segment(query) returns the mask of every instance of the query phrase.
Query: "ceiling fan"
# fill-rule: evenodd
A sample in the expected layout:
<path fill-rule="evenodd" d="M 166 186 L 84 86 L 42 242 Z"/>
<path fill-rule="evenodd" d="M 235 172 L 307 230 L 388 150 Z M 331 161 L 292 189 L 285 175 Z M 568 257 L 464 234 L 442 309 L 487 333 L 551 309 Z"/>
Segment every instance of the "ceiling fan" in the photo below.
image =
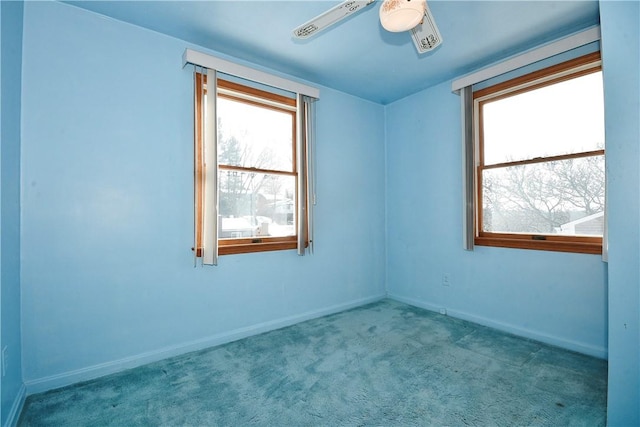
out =
<path fill-rule="evenodd" d="M 387 30 L 393 32 L 411 31 L 412 39 L 419 54 L 425 53 L 434 49 L 442 43 L 442 38 L 427 4 L 425 0 L 384 0 L 381 5 L 379 13 L 382 26 Z M 293 31 L 294 38 L 307 39 L 348 17 L 361 11 L 376 2 L 374 0 L 348 0 L 341 3 L 301 25 Z"/>

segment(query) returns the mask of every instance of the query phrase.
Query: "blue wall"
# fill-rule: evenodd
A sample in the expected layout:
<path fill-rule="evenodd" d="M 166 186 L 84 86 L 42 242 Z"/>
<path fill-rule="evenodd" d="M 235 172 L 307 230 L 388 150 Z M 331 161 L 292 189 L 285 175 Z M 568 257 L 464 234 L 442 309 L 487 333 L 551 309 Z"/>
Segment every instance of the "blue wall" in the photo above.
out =
<path fill-rule="evenodd" d="M 24 378 L 29 392 L 50 388 L 196 348 L 200 348 L 384 297 L 384 107 L 323 87 L 317 107 L 317 165 L 316 254 L 299 258 L 294 251 L 222 256 L 218 267 L 194 268 L 192 252 L 193 217 L 192 70 L 180 67 L 185 42 L 58 3 L 27 2 L 25 6 L 23 69 L 23 210 L 22 263 Z"/>
<path fill-rule="evenodd" d="M 609 294 L 609 356 L 608 425 L 613 426 L 623 426 L 640 425 L 640 217 L 640 82 L 640 2 L 600 2 L 605 100 L 607 159 L 607 195 L 609 206 Z"/>
<path fill-rule="evenodd" d="M 446 309 L 448 314 L 567 348 L 601 357 L 606 357 L 606 270 L 600 256 L 488 247 L 477 247 L 471 252 L 462 250 L 462 159 L 460 98 L 451 92 L 451 82 L 446 82 L 387 106 L 387 288 L 390 295 L 399 300 L 434 310 Z M 442 274 L 450 274 L 450 286 L 442 286 Z"/>
<path fill-rule="evenodd" d="M 30 392 L 51 388 L 189 350 L 204 347 L 376 299 L 385 293 L 404 301 L 544 341 L 603 357 L 610 353 L 609 418 L 611 425 L 638 424 L 639 354 L 638 332 L 640 215 L 636 195 L 640 196 L 638 125 L 638 2 L 601 4 L 607 117 L 608 185 L 610 208 L 610 261 L 608 269 L 599 256 L 479 247 L 473 252 L 462 251 L 460 107 L 447 82 L 384 107 L 324 87 L 318 107 L 318 190 L 316 255 L 300 258 L 291 251 L 222 257 L 219 268 L 192 268 L 192 137 L 191 72 L 181 69 L 180 57 L 187 43 L 52 1 L 25 4 L 22 101 L 14 91 L 5 113 L 5 73 L 20 80 L 20 60 L 5 61 L 5 42 L 17 49 L 22 31 L 19 23 L 5 26 L 6 2 L 2 2 L 2 339 L 19 340 L 16 276 L 22 283 L 23 373 Z M 4 174 L 18 175 L 20 101 L 22 105 L 22 240 L 5 236 L 5 223 L 21 226 L 15 210 L 18 184 Z M 11 353 L 11 377 L 3 382 L 2 418 L 6 419 L 5 390 L 10 390 L 8 403 L 19 392 L 20 354 Z M 5 123 L 17 138 L 5 148 Z M 23 256 L 21 280 L 16 266 L 17 252 Z M 450 287 L 440 285 L 444 273 L 450 274 Z"/>
<path fill-rule="evenodd" d="M 1 35 L 1 102 L 0 199 L 0 272 L 1 294 L 1 341 L 0 348 L 7 348 L 7 371 L 1 382 L 1 425 L 5 425 L 10 420 L 15 420 L 24 398 L 24 389 L 22 385 L 21 358 L 20 311 L 20 170 L 21 70 L 23 15 L 23 3 L 2 1 L 0 5 Z"/>

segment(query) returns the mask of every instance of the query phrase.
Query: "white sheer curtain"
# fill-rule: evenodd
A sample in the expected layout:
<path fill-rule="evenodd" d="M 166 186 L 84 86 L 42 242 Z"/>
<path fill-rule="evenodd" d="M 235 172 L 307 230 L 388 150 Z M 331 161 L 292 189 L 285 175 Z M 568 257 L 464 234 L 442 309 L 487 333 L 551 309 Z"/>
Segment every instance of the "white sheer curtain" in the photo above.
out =
<path fill-rule="evenodd" d="M 475 227 L 475 196 L 476 192 L 475 187 L 475 153 L 474 132 L 473 107 L 473 91 L 471 85 L 460 89 L 462 120 L 462 129 L 463 175 L 463 247 L 465 250 L 472 251 L 474 247 Z"/>
<path fill-rule="evenodd" d="M 315 185 L 314 150 L 315 128 L 315 98 L 298 94 L 297 102 L 297 157 L 296 161 L 299 178 L 298 179 L 297 246 L 298 254 L 302 256 L 306 253 L 313 253 L 313 208 L 316 202 Z"/>
<path fill-rule="evenodd" d="M 608 220 L 607 216 L 608 206 L 608 200 L 606 190 L 605 191 L 605 203 L 603 223 L 604 227 L 603 233 L 602 248 L 602 262 L 608 262 Z M 606 181 L 606 172 L 605 175 L 605 190 L 607 188 Z M 605 156 L 605 164 L 606 162 L 606 154 Z"/>
<path fill-rule="evenodd" d="M 207 265 L 218 265 L 218 190 L 217 129 L 216 107 L 217 93 L 217 71 L 212 69 L 207 69 L 207 93 L 204 111 L 204 135 L 203 154 L 204 162 L 203 173 L 204 177 L 203 196 L 203 245 L 202 264 Z"/>

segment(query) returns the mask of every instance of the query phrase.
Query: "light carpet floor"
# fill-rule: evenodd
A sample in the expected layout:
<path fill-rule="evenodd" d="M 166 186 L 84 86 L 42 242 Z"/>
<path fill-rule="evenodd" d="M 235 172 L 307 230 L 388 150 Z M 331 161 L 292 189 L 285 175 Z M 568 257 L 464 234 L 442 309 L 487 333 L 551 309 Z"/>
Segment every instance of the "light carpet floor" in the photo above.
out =
<path fill-rule="evenodd" d="M 390 300 L 383 301 L 205 350 L 168 359 L 91 381 L 27 397 L 19 426 L 245 426 L 353 426 L 368 425 L 391 426 L 451 426 L 606 425 L 607 361 L 563 350 Z"/>

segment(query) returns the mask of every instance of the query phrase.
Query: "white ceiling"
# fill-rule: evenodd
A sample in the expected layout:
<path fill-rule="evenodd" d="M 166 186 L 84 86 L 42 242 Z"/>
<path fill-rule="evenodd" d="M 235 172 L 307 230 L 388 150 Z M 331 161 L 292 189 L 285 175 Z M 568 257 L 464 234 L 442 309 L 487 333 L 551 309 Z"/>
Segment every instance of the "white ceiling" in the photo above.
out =
<path fill-rule="evenodd" d="M 471 71 L 526 49 L 599 23 L 598 0 L 514 1 L 428 1 L 444 42 L 435 51 L 422 55 L 417 55 L 408 33 L 388 33 L 380 26 L 378 16 L 380 1 L 306 42 L 292 38 L 292 29 L 340 2 L 309 0 L 283 1 L 266 0 L 244 1 L 92 1 L 82 0 L 66 2 L 98 13 L 185 40 L 213 50 L 258 64 L 379 103 L 386 104 L 433 85 Z"/>

